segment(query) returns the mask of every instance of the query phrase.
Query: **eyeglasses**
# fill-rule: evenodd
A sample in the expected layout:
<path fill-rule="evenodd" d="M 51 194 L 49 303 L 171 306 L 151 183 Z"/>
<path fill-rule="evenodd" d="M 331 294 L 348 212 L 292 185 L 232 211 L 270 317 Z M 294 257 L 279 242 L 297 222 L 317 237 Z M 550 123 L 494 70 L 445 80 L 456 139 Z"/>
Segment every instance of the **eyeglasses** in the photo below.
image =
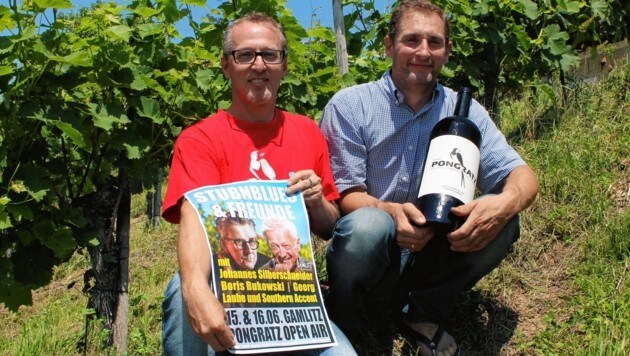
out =
<path fill-rule="evenodd" d="M 283 50 L 265 50 L 260 52 L 252 50 L 245 49 L 243 50 L 235 50 L 230 52 L 234 59 L 237 64 L 251 64 L 255 61 L 257 56 L 260 56 L 265 64 L 278 64 L 282 63 L 287 52 Z"/>
<path fill-rule="evenodd" d="M 226 238 L 226 240 L 230 241 L 234 246 L 235 247 L 240 250 L 244 249 L 246 243 L 248 245 L 250 249 L 256 250 L 258 246 L 258 240 L 253 238 L 248 240 L 242 239 L 234 239 Z"/>

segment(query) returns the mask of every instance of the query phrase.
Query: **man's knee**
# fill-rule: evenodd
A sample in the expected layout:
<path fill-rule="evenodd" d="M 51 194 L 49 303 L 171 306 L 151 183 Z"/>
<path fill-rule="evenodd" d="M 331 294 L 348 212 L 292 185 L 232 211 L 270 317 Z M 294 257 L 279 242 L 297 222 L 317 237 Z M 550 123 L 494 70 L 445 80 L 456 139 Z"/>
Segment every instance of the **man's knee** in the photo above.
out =
<path fill-rule="evenodd" d="M 345 282 L 349 280 L 360 281 L 377 278 L 394 261 L 399 264 L 400 258 L 400 252 L 395 243 L 395 225 L 390 215 L 380 209 L 372 208 L 362 208 L 343 217 L 336 225 L 332 240 L 328 248 L 326 256 L 328 270 L 331 280 L 338 280 L 335 276 L 339 274 L 339 278 Z"/>
<path fill-rule="evenodd" d="M 348 243 L 348 240 L 358 240 L 357 243 L 369 245 L 382 243 L 383 241 L 388 242 L 395 239 L 395 225 L 392 217 L 387 213 L 381 209 L 365 207 L 367 208 L 361 208 L 341 218 L 337 223 L 333 232 L 333 238 L 337 238 L 337 240 L 347 240 L 343 243 Z"/>
<path fill-rule="evenodd" d="M 162 303 L 163 310 L 169 309 L 173 307 L 181 307 L 182 302 L 181 289 L 181 281 L 180 276 L 178 272 L 171 278 L 167 285 L 164 295 L 164 299 Z"/>
<path fill-rule="evenodd" d="M 519 215 L 512 218 L 499 234 L 500 235 L 504 235 L 507 240 L 512 244 L 518 240 L 520 236 L 520 219 Z"/>
<path fill-rule="evenodd" d="M 483 249 L 473 254 L 473 258 L 480 269 L 484 270 L 484 274 L 488 273 L 499 265 L 511 250 L 513 245 L 518 239 L 520 235 L 520 228 L 519 219 L 518 215 L 509 221 L 503 229 L 499 233 L 495 239 L 487 246 Z"/>

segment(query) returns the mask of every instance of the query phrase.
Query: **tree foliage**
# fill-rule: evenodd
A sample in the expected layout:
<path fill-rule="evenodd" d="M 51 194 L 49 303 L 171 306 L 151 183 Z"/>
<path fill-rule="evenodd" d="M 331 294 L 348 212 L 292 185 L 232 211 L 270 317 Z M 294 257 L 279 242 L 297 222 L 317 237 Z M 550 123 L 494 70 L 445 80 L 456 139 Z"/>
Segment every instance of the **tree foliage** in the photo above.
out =
<path fill-rule="evenodd" d="M 184 15 L 172 2 L 166 1 L 155 4 L 137 1 L 126 7 L 114 4 L 100 4 L 76 14 L 63 15 L 58 10 L 68 6 L 70 2 L 41 0 L 14 7 L 8 18 L 16 25 L 7 29 L 13 33 L 1 39 L 2 70 L 4 74 L 0 79 L 2 102 L 0 106 L 2 141 L 2 217 L 1 300 L 11 308 L 30 301 L 30 290 L 49 282 L 53 266 L 67 259 L 77 248 L 90 246 L 101 248 L 93 223 L 85 219 L 85 197 L 112 187 L 121 188 L 120 173 L 124 170 L 134 191 L 141 190 L 143 182 L 151 182 L 158 168 L 166 166 L 173 139 L 190 119 L 208 112 L 224 92 L 225 83 L 217 66 L 209 65 L 217 55 L 200 45 L 184 47 L 172 42 L 177 34 L 173 23 Z"/>
<path fill-rule="evenodd" d="M 74 252 L 88 248 L 104 250 L 111 242 L 99 237 L 94 219 L 85 208 L 126 187 L 133 193 L 149 187 L 160 169 L 167 167 L 173 141 L 183 127 L 227 104 L 231 95 L 220 68 L 221 34 L 230 21 L 251 9 L 270 13 L 284 25 L 290 48 L 288 73 L 280 90 L 278 106 L 317 118 L 326 102 L 341 87 L 379 78 L 389 65 L 382 46 L 389 16 L 376 10 L 373 1 L 346 0 L 345 6 L 350 72 L 341 78 L 336 72 L 334 31 L 319 24 L 305 30 L 282 0 L 232 0 L 212 9 L 199 21 L 194 21 L 191 8 L 206 5 L 204 0 L 135 0 L 127 5 L 103 2 L 73 13 L 71 0 L 9 0 L 8 6 L 0 5 L 0 242 L 0 301 L 12 309 L 31 302 L 31 290 L 49 283 L 54 266 L 68 259 Z M 576 63 L 577 49 L 627 37 L 628 8 L 622 1 L 610 0 L 435 0 L 450 13 L 455 50 L 442 76 L 453 87 L 469 80 L 483 94 L 508 93 L 549 74 L 566 70 Z M 174 24 L 185 20 L 194 32 L 183 39 Z M 111 225 L 115 218 L 111 213 L 103 219 Z"/>
<path fill-rule="evenodd" d="M 445 8 L 451 17 L 454 52 L 444 74 L 452 79 L 448 82 L 457 87 L 468 82 L 477 88 L 489 109 L 493 110 L 497 97 L 501 94 L 514 94 L 527 85 L 536 85 L 552 96 L 552 92 L 544 79 L 554 73 L 564 74 L 579 64 L 578 50 L 605 42 L 614 42 L 628 37 L 628 31 L 624 23 L 630 15 L 630 10 L 618 0 L 597 0 L 593 1 L 573 0 L 487 0 L 479 1 L 455 0 L 436 0 L 435 3 Z"/>

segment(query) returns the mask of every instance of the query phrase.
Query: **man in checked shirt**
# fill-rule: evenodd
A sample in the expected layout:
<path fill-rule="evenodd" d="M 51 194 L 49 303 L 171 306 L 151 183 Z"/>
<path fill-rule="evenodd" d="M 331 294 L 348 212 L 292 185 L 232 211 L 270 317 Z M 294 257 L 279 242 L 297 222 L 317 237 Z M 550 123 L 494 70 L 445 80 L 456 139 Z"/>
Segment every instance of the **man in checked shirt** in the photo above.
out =
<path fill-rule="evenodd" d="M 422 355 L 453 355 L 458 351 L 454 338 L 443 329 L 461 292 L 470 288 L 500 263 L 519 236 L 518 214 L 532 204 L 538 191 L 536 176 L 493 123 L 485 109 L 474 100 L 468 116 L 481 130 L 480 165 L 477 187 L 484 196 L 451 210 L 453 215 L 467 219 L 465 223 L 445 236 L 437 234 L 414 204 L 422 175 L 422 169 L 431 130 L 439 120 L 453 114 L 457 93 L 437 82 L 441 67 L 448 62 L 451 46 L 448 21 L 442 9 L 425 0 L 403 0 L 393 11 L 385 46 L 393 65 L 379 80 L 344 89 L 334 96 L 324 110 L 320 126 L 328 142 L 335 181 L 341 195 L 338 201 L 343 218 L 336 224 L 326 257 L 331 290 L 325 302 L 331 318 L 350 338 L 361 334 L 361 312 L 376 315 L 388 315 L 385 306 L 393 306 L 394 317 L 402 316 L 401 326 L 415 339 Z"/>

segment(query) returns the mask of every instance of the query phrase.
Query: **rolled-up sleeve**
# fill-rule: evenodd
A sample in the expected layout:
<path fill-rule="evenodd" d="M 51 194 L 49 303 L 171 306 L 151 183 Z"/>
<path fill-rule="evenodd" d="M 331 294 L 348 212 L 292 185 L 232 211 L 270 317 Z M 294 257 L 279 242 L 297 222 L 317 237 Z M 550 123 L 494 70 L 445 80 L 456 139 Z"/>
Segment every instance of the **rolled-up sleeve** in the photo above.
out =
<path fill-rule="evenodd" d="M 363 189 L 367 188 L 365 183 L 366 175 L 367 149 L 355 120 L 356 114 L 343 100 L 344 92 L 340 92 L 328 103 L 323 112 L 323 115 L 320 121 L 320 127 L 327 141 L 331 156 L 331 164 L 336 184 L 338 189 L 341 193 L 351 188 L 359 187 Z"/>

